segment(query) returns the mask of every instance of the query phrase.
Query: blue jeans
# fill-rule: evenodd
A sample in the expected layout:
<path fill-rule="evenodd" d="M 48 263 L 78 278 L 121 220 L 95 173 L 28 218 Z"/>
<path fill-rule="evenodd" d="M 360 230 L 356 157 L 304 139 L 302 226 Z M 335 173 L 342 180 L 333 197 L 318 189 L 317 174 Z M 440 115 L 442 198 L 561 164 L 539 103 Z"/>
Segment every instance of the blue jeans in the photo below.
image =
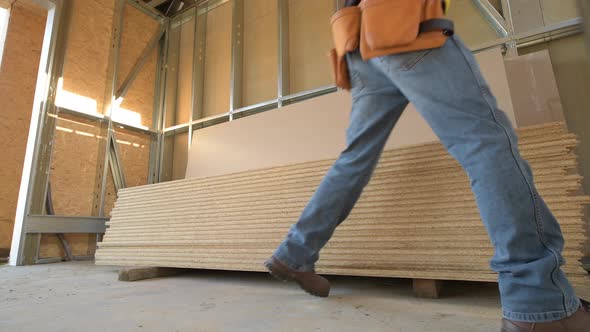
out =
<path fill-rule="evenodd" d="M 296 270 L 311 271 L 319 257 L 319 252 L 331 237 L 336 227 L 347 218 L 373 173 L 389 135 L 410 100 L 453 157 L 457 159 L 469 176 L 481 216 L 495 248 L 491 266 L 499 275 L 499 285 L 505 318 L 525 322 L 542 322 L 559 320 L 575 313 L 581 306 L 570 283 L 560 267 L 564 262 L 562 255 L 564 241 L 559 224 L 535 188 L 532 173 L 528 164 L 519 154 L 516 135 L 506 115 L 500 110 L 472 54 L 457 37 L 451 37 L 442 48 L 381 57 L 364 62 L 358 52 L 350 53 L 347 58 L 352 84 L 353 104 L 350 123 L 347 133 L 347 146 L 329 171 L 303 212 L 298 222 L 292 226 L 287 237 L 275 252 L 275 257 Z"/>

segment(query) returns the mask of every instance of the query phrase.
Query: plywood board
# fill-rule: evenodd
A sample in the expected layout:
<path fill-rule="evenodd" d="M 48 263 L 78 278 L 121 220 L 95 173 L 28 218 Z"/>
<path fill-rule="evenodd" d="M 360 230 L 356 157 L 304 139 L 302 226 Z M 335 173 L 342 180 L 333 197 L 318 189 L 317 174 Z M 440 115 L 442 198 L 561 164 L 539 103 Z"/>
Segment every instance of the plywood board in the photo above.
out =
<path fill-rule="evenodd" d="M 128 75 L 139 57 L 142 53 L 147 45 L 159 28 L 160 24 L 152 18 L 143 13 L 131 5 L 127 4 L 124 10 L 123 26 L 121 40 L 118 79 L 119 87 Z"/>
<path fill-rule="evenodd" d="M 243 42 L 243 69 L 242 88 L 243 98 L 241 107 L 252 105 L 277 98 L 278 58 L 278 14 L 277 1 L 273 0 L 249 0 L 244 9 Z"/>
<path fill-rule="evenodd" d="M 516 122 L 517 126 L 527 126 L 550 122 L 560 122 L 565 121 L 562 105 L 548 50 L 545 50 L 517 57 L 506 59 L 505 63 L 514 107 L 519 112 L 516 112 Z"/>
<path fill-rule="evenodd" d="M 125 97 L 119 109 L 115 110 L 113 114 L 113 118 L 121 122 L 138 126 L 142 126 L 151 127 L 153 120 L 154 98 L 156 74 L 157 51 L 155 48 L 151 53 L 150 57 Z M 127 4 L 125 8 L 124 15 L 119 64 L 118 81 L 117 87 L 121 85 L 129 74 L 146 47 L 149 43 L 160 27 L 159 23 L 153 19 L 132 6 Z"/>
<path fill-rule="evenodd" d="M 207 12 L 206 43 L 205 57 L 204 106 L 202 118 L 206 118 L 212 116 L 229 112 L 230 108 L 231 72 L 232 27 L 232 2 L 228 2 Z"/>
<path fill-rule="evenodd" d="M 194 19 L 192 19 L 185 23 L 178 28 L 180 33 L 179 42 L 179 51 L 177 75 L 177 81 L 178 79 L 176 95 L 177 100 L 176 103 L 175 120 L 171 125 L 184 124 L 190 122 L 192 115 L 193 89 L 192 91 L 193 81 L 194 44 L 195 28 L 195 23 Z"/>
<path fill-rule="evenodd" d="M 345 146 L 345 132 L 348 125 L 351 102 L 350 95 L 345 92 L 339 92 L 298 103 L 282 108 L 199 130 L 194 132 L 192 148 L 189 156 L 187 178 L 215 176 L 255 169 L 336 157 Z M 477 54 L 483 72 L 499 102 L 500 107 L 505 111 L 510 119 L 515 119 L 501 52 L 497 49 Z M 413 144 L 417 144 L 438 140 L 433 132 L 411 105 L 404 113 L 385 147 L 390 149 Z"/>
<path fill-rule="evenodd" d="M 105 196 L 105 200 L 104 215 L 108 217 L 110 217 L 112 209 L 114 208 L 115 202 L 117 198 L 117 194 L 115 186 L 113 177 L 111 172 L 107 172 L 107 182 Z"/>
<path fill-rule="evenodd" d="M 120 107 L 114 110 L 113 116 L 113 120 L 134 126 L 152 128 L 153 126 L 153 116 L 155 92 L 155 87 L 157 67 L 158 53 L 154 48 L 149 58 L 129 89 Z"/>
<path fill-rule="evenodd" d="M 335 1 L 299 0 L 289 0 L 288 5 L 289 35 L 288 40 L 289 82 L 289 94 L 310 90 L 333 84 L 332 79 L 332 73 L 327 55 L 332 43 L 330 23 L 330 18 L 335 11 Z"/>
<path fill-rule="evenodd" d="M 172 180 L 177 180 L 185 178 L 187 165 L 188 151 L 188 133 L 182 133 L 174 135 L 174 144 L 173 161 Z"/>
<path fill-rule="evenodd" d="M 91 239 L 95 239 L 95 235 L 83 234 L 63 234 L 74 256 L 87 256 L 93 254 L 94 250 L 89 246 L 89 242 Z M 61 243 L 55 234 L 43 234 L 41 238 L 39 254 L 39 258 L 57 258 L 66 256 Z"/>
<path fill-rule="evenodd" d="M 119 128 L 115 130 L 119 152 L 124 173 L 127 187 L 133 187 L 147 184 L 148 180 L 150 152 L 150 146 L 151 140 L 149 135 Z"/>
<path fill-rule="evenodd" d="M 99 155 L 99 144 L 106 139 L 101 136 L 103 132 L 99 123 L 68 115 L 59 115 L 53 142 L 53 151 L 51 163 L 50 181 L 52 188 L 52 192 L 55 214 L 65 216 L 91 216 L 93 211 L 93 201 L 96 190 L 97 170 L 99 163 L 103 163 L 104 156 Z"/>
<path fill-rule="evenodd" d="M 20 1 L 12 6 L 4 48 L 4 53 L 0 70 L 0 103 L 3 109 L 0 113 L 0 140 L 3 144 L 2 168 L 0 166 L 0 248 L 10 248 L 24 158 L 30 123 L 42 45 L 47 17 L 47 11 L 42 8 L 35 6 L 31 1 Z"/>
<path fill-rule="evenodd" d="M 106 139 L 99 123 L 70 115 L 59 115 L 53 141 L 53 150 L 49 180 L 52 187 L 52 199 L 56 215 L 71 216 L 89 216 L 93 215 L 95 195 L 99 195 L 96 174 L 99 164 L 103 163 L 103 155 L 99 155 L 99 144 Z M 95 234 L 65 234 L 74 255 L 87 255 L 90 250 L 89 243 L 94 242 Z M 61 246 L 54 235 L 44 235 L 41 244 L 40 257 L 61 257 Z"/>

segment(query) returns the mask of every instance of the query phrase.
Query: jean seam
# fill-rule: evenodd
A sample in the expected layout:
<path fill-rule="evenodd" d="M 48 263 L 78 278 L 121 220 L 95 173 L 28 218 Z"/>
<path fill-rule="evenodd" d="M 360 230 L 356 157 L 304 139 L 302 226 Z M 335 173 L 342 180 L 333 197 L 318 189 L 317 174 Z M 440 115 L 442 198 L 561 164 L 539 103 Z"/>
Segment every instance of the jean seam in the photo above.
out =
<path fill-rule="evenodd" d="M 566 303 L 567 299 L 566 293 L 560 284 L 555 278 L 555 273 L 559 267 L 559 258 L 553 249 L 549 247 L 548 243 L 543 235 L 544 228 L 542 226 L 542 221 L 539 217 L 540 213 L 539 209 L 537 196 L 525 174 L 520 163 L 517 159 L 514 153 L 514 144 L 511 139 L 507 129 L 499 122 L 495 113 L 493 105 L 489 102 L 487 93 L 484 88 L 480 80 L 475 73 L 469 60 L 465 54 L 463 49 L 459 46 L 453 37 L 453 42 L 463 57 L 472 73 L 486 103 L 489 107 L 491 115 L 495 123 L 503 130 L 508 142 L 512 157 L 522 177 L 526 183 L 531 194 L 531 197 L 535 211 L 535 221 L 537 233 L 540 241 L 546 249 L 550 251 L 552 255 L 556 260 L 556 263 L 550 276 L 555 287 L 561 292 L 564 309 L 564 311 L 567 311 Z"/>
<path fill-rule="evenodd" d="M 380 63 L 386 63 L 387 67 L 387 71 L 392 72 L 406 72 L 410 71 L 420 63 L 425 57 L 431 53 L 435 49 L 426 49 L 428 50 L 416 51 L 413 53 L 420 52 L 420 54 L 411 60 L 404 63 L 396 68 L 392 68 L 391 63 L 384 61 L 389 57 L 395 56 L 400 54 L 389 55 L 378 57 Z"/>

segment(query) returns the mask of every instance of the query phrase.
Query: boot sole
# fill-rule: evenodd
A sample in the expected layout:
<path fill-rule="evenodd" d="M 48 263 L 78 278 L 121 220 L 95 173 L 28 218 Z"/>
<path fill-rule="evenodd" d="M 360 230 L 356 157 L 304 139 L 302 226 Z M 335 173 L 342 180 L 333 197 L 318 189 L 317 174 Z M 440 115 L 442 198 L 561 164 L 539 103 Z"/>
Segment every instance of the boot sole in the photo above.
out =
<path fill-rule="evenodd" d="M 323 298 L 328 297 L 329 293 L 327 294 L 317 292 L 312 289 L 308 288 L 298 280 L 294 278 L 289 274 L 278 269 L 274 269 L 272 263 L 267 263 L 265 265 L 268 270 L 270 275 L 277 280 L 284 282 L 296 282 L 299 286 L 302 289 L 309 294 L 314 296 Z"/>

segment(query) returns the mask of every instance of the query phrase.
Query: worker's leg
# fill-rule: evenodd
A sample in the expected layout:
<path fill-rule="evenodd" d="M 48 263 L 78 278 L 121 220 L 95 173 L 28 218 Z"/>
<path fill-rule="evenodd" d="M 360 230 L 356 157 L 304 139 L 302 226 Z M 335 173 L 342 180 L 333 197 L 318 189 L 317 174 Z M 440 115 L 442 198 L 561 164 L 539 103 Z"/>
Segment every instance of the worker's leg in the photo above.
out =
<path fill-rule="evenodd" d="M 370 60 L 369 64 L 388 76 L 391 80 L 416 107 L 438 136 L 447 149 L 461 164 L 468 173 L 481 215 L 495 248 L 492 267 L 498 273 L 505 317 L 512 320 L 535 322 L 558 320 L 574 313 L 580 305 L 569 282 L 560 267 L 564 262 L 561 254 L 564 242 L 558 222 L 536 190 L 531 170 L 519 153 L 516 135 L 506 115 L 500 110 L 471 53 L 456 36 L 449 39 L 443 48 L 404 55 L 382 57 Z"/>
<path fill-rule="evenodd" d="M 319 256 L 319 251 L 331 237 L 336 227 L 347 217 L 370 178 L 392 129 L 407 105 L 407 100 L 385 76 L 364 63 L 357 52 L 348 56 L 349 69 L 351 75 L 353 104 L 347 136 L 347 146 L 329 171 L 303 212 L 298 222 L 293 225 L 286 238 L 273 255 L 292 268 L 299 271 L 312 271 Z"/>

